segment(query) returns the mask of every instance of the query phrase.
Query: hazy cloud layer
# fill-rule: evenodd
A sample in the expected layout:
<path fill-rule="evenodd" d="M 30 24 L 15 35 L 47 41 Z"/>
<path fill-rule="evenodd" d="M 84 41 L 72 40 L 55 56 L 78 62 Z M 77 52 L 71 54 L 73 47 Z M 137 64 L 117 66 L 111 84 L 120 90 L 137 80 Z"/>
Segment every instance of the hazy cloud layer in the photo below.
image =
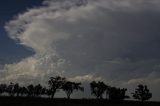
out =
<path fill-rule="evenodd" d="M 130 88 L 138 83 L 143 82 L 152 86 L 152 91 L 154 91 L 154 99 L 156 100 L 160 99 L 160 94 L 158 94 L 160 86 L 160 54 L 160 34 L 159 30 L 160 24 L 160 7 L 159 9 L 160 1 L 158 0 L 84 0 L 45 0 L 42 7 L 34 8 L 30 9 L 24 13 L 19 15 L 13 20 L 7 23 L 5 27 L 11 39 L 17 40 L 17 42 L 30 48 L 35 52 L 35 55 L 27 58 L 18 63 L 12 64 L 6 64 L 1 75 L 1 82 L 18 81 L 23 82 L 30 82 L 34 81 L 36 83 L 41 82 L 45 82 L 49 76 L 59 75 L 63 75 L 68 77 L 72 80 L 80 81 L 103 80 L 113 85 L 128 87 Z"/>

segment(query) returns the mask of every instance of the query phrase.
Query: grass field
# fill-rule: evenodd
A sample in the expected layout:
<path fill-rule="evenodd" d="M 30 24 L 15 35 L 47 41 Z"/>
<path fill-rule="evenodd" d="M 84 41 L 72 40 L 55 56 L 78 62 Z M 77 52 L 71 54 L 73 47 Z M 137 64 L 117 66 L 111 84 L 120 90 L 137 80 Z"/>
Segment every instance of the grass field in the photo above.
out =
<path fill-rule="evenodd" d="M 65 99 L 53 99 L 55 100 L 40 98 L 18 98 L 4 97 L 0 97 L 0 106 L 160 106 L 160 102 L 147 102 L 143 104 L 142 104 L 139 102 L 132 101 L 116 102 L 118 103 L 109 102 L 105 100 L 86 99 L 73 99 L 69 100 Z"/>

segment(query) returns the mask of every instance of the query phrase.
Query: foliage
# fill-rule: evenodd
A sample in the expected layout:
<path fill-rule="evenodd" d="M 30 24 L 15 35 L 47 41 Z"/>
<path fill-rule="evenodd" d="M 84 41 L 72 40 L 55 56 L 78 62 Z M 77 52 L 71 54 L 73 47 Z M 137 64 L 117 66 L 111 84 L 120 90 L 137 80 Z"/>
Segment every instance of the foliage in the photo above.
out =
<path fill-rule="evenodd" d="M 50 77 L 50 78 L 48 82 L 49 86 L 49 91 L 48 91 L 51 95 L 52 100 L 53 99 L 55 94 L 57 90 L 62 88 L 63 84 L 64 84 L 66 79 L 62 77 L 58 76 L 56 77 Z"/>
<path fill-rule="evenodd" d="M 129 98 L 129 96 L 126 96 L 126 93 L 127 89 L 126 88 L 122 88 L 121 90 L 121 88 L 111 87 L 108 89 L 109 100 L 116 101 L 120 101 L 126 99 L 124 98 Z"/>
<path fill-rule="evenodd" d="M 66 94 L 68 99 L 70 99 L 70 95 L 72 94 L 74 90 L 78 90 L 77 91 L 79 90 L 84 91 L 84 88 L 80 86 L 82 84 L 80 83 L 73 82 L 67 81 L 66 81 L 62 87 L 63 91 L 65 91 Z"/>
<path fill-rule="evenodd" d="M 90 83 L 91 90 L 91 94 L 95 96 L 96 96 L 97 99 L 102 99 L 103 94 L 106 90 L 108 87 L 108 86 L 104 84 L 105 83 L 98 81 L 100 82 L 96 82 L 94 81 Z"/>
<path fill-rule="evenodd" d="M 44 87 L 43 86 L 39 84 L 35 85 L 31 84 L 25 87 L 26 86 L 21 86 L 17 83 L 11 83 L 7 85 L 8 84 L 0 84 L 0 96 L 3 96 L 3 93 L 6 97 L 8 95 L 12 97 L 27 97 L 32 98 L 39 97 L 43 95 L 50 97 L 53 99 L 56 92 L 60 90 L 63 90 L 66 94 L 68 99 L 70 99 L 71 94 L 75 91 L 84 91 L 84 88 L 80 85 L 83 85 L 80 83 L 68 81 L 63 77 L 57 76 L 55 77 L 50 77 L 49 81 L 48 82 L 48 88 Z M 92 95 L 96 96 L 97 99 L 103 99 L 103 95 L 106 94 L 107 99 L 111 100 L 112 101 L 121 101 L 127 98 L 129 98 L 129 96 L 126 96 L 126 93 L 127 89 L 125 88 L 118 88 L 109 86 L 104 83 L 105 82 L 100 81 L 96 82 L 97 81 L 93 81 L 90 83 L 91 93 Z M 131 94 L 133 94 L 133 98 L 136 99 L 141 100 L 139 101 L 143 102 L 150 99 L 152 96 L 152 92 L 151 94 L 147 86 L 145 85 L 140 84 L 135 90 L 135 92 Z"/>
<path fill-rule="evenodd" d="M 143 102 L 150 99 L 152 96 L 152 92 L 151 94 L 147 86 L 148 85 L 144 85 L 140 84 L 140 86 L 139 84 L 137 88 L 136 88 L 134 93 L 131 94 L 133 94 L 133 98 L 140 100 L 142 102 Z"/>

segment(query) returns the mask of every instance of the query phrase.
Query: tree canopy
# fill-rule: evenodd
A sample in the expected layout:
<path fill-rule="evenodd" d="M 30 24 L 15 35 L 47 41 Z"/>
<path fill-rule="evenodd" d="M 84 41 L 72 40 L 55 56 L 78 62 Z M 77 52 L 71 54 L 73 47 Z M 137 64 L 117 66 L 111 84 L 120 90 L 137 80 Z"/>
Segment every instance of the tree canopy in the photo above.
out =
<path fill-rule="evenodd" d="M 134 93 L 131 94 L 133 94 L 133 98 L 136 99 L 141 100 L 139 101 L 143 102 L 150 99 L 152 97 L 152 93 L 150 93 L 150 91 L 147 86 L 148 85 L 145 85 L 139 84 L 137 88 L 136 88 Z"/>

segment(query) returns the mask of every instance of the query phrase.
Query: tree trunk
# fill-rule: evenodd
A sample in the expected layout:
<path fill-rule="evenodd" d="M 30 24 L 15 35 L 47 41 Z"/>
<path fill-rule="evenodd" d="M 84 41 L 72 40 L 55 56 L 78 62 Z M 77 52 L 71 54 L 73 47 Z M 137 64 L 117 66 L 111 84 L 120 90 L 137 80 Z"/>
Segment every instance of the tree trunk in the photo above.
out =
<path fill-rule="evenodd" d="M 54 99 L 54 94 L 52 94 L 51 97 L 51 99 Z"/>
<path fill-rule="evenodd" d="M 54 99 L 54 96 L 56 92 L 55 90 L 52 92 L 51 99 Z"/>
<path fill-rule="evenodd" d="M 96 96 L 97 99 L 99 99 L 99 96 Z"/>
<path fill-rule="evenodd" d="M 69 101 L 70 97 L 70 94 L 67 94 L 67 98 Z"/>
<path fill-rule="evenodd" d="M 100 99 L 102 99 L 103 98 L 101 94 Z"/>
<path fill-rule="evenodd" d="M 141 106 L 145 105 L 144 104 L 144 100 L 141 100 Z"/>

